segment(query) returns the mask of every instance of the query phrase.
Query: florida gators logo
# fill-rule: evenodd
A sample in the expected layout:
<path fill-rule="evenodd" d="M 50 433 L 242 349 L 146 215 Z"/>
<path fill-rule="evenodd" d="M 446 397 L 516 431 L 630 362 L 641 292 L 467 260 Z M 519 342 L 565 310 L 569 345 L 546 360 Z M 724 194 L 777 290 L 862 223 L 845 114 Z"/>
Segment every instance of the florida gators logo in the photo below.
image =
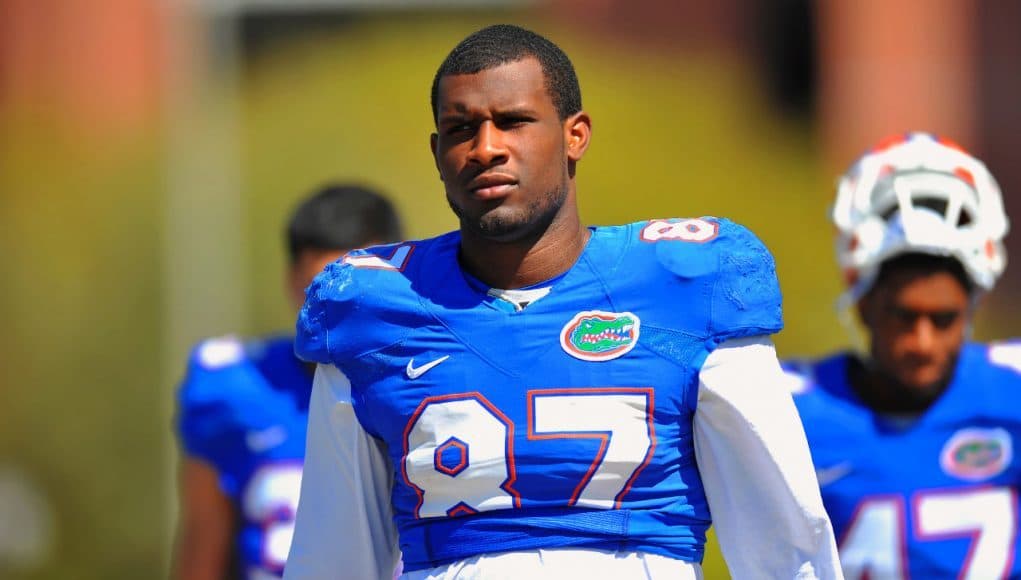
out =
<path fill-rule="evenodd" d="M 561 346 L 568 354 L 582 360 L 591 361 L 605 361 L 620 357 L 633 349 L 639 338 L 640 320 L 637 315 L 630 312 L 616 313 L 600 311 L 583 311 L 574 316 L 563 328 L 560 335 Z"/>
<path fill-rule="evenodd" d="M 941 467 L 948 474 L 968 481 L 978 481 L 993 477 L 1003 472 L 1009 464 L 1012 458 L 1011 438 L 1007 431 L 1001 428 L 985 429 L 969 428 L 957 431 L 944 446 L 940 458 Z"/>

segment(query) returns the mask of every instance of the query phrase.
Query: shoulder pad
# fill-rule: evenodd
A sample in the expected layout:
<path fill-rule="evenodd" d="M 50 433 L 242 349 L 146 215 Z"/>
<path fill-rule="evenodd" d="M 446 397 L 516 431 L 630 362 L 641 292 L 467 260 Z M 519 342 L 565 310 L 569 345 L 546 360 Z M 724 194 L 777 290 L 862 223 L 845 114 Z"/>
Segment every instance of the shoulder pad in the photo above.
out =
<path fill-rule="evenodd" d="M 652 220 L 640 228 L 639 239 L 643 242 L 656 242 L 656 256 L 661 265 L 679 278 L 702 280 L 710 294 L 706 324 L 711 338 L 716 343 L 733 338 L 774 333 L 782 329 L 781 297 L 772 255 L 755 235 L 744 227 L 726 219 L 707 216 L 699 218 Z"/>
<path fill-rule="evenodd" d="M 667 270 L 682 278 L 695 278 L 713 274 L 718 270 L 718 257 L 710 246 L 720 235 L 721 221 L 727 221 L 709 217 L 687 218 L 655 219 L 640 225 L 639 238 L 641 242 L 654 244 L 657 258 Z"/>
<path fill-rule="evenodd" d="M 204 340 L 193 349 L 186 375 L 177 393 L 177 412 L 176 421 L 182 444 L 188 454 L 205 460 L 219 468 L 225 459 L 227 435 L 237 429 L 237 407 L 247 400 L 247 390 L 252 376 L 257 374 L 248 362 L 243 344 L 235 335 Z"/>
<path fill-rule="evenodd" d="M 987 356 L 990 363 L 1021 373 L 1021 340 L 1016 339 L 1007 341 L 995 342 L 988 345 Z"/>
<path fill-rule="evenodd" d="M 238 363 L 245 358 L 245 346 L 236 336 L 228 335 L 220 337 L 212 338 L 202 341 L 194 350 L 191 363 L 205 370 L 215 370 Z"/>
<path fill-rule="evenodd" d="M 403 274 L 417 245 L 411 242 L 354 250 L 339 260 L 327 266 L 306 290 L 306 299 L 296 322 L 295 352 L 300 359 L 317 363 L 334 363 L 350 350 L 357 350 L 367 334 L 377 330 L 380 304 L 392 299 L 404 288 L 411 285 Z"/>
<path fill-rule="evenodd" d="M 720 220 L 720 233 L 712 242 L 719 258 L 719 268 L 713 291 L 710 320 L 710 330 L 717 342 L 747 336 L 776 333 L 783 328 L 780 287 L 777 279 L 773 257 L 763 243 L 748 229 L 727 220 Z"/>

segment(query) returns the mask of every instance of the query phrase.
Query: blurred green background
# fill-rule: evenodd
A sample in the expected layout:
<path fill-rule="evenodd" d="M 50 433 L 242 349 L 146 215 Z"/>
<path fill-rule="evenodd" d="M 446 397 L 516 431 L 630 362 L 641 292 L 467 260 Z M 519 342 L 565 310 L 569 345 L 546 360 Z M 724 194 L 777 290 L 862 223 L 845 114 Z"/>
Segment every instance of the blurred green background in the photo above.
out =
<path fill-rule="evenodd" d="M 494 10 L 390 11 L 349 14 L 298 34 L 267 27 L 238 46 L 218 47 L 229 24 L 220 14 L 176 44 L 170 32 L 160 41 L 199 65 L 184 67 L 186 79 L 158 80 L 155 113 L 105 132 L 53 100 L 10 98 L 0 108 L 0 273 L 0 378 L 0 578 L 164 578 L 173 528 L 176 449 L 171 430 L 174 391 L 190 345 L 207 335 L 289 330 L 294 320 L 283 293 L 282 221 L 298 199 L 328 180 L 352 180 L 380 187 L 395 199 L 413 238 L 433 235 L 455 228 L 429 153 L 429 86 L 438 63 L 459 39 L 487 23 L 522 23 L 550 36 L 571 55 L 581 80 L 584 103 L 594 122 L 593 144 L 578 170 L 580 201 L 586 223 L 619 223 L 654 217 L 725 215 L 754 229 L 775 254 L 785 300 L 787 328 L 776 338 L 782 355 L 817 355 L 849 343 L 832 306 L 841 289 L 826 215 L 835 175 L 810 114 L 786 114 L 776 108 L 749 62 L 730 53 L 652 42 L 611 42 L 558 13 L 517 7 Z M 727 578 L 717 553 L 709 554 L 706 578 Z M 988 313 L 978 328 L 980 338 L 1003 332 Z M 105 77 L 84 80 L 99 92 Z"/>

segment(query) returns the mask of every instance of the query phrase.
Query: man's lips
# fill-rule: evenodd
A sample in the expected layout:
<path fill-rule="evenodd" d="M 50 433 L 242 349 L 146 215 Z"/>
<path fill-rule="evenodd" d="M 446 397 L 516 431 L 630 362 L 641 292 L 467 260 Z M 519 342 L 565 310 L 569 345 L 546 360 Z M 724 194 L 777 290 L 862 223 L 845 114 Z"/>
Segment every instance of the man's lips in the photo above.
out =
<path fill-rule="evenodd" d="M 497 174 L 488 174 L 479 176 L 472 180 L 468 185 L 468 189 L 471 194 L 477 198 L 482 199 L 492 199 L 506 196 L 517 184 L 516 179 L 509 175 Z"/>

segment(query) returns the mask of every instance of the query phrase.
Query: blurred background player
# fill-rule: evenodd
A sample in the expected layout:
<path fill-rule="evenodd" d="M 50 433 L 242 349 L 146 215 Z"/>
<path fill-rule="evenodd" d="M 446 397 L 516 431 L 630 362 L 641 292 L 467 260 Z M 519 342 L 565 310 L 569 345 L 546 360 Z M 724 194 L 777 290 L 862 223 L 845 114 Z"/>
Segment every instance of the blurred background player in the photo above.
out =
<path fill-rule="evenodd" d="M 174 559 L 174 576 L 182 580 L 280 577 L 289 550 L 300 485 L 313 368 L 294 357 L 292 335 L 243 340 L 231 336 L 206 340 L 194 349 L 179 395 L 178 426 L 184 455 L 179 477 L 180 515 Z M 285 230 L 290 263 L 285 282 L 291 304 L 298 309 L 304 300 L 304 290 L 319 271 L 351 249 L 402 239 L 401 223 L 390 201 L 374 191 L 354 186 L 326 186 L 297 206 Z"/>
<path fill-rule="evenodd" d="M 1000 578 L 1021 575 L 1021 562 L 1017 558 L 1017 492 L 1021 471 L 1013 456 L 1021 429 L 1021 343 L 977 344 L 969 341 L 972 319 L 981 295 L 992 288 L 1007 262 L 1001 242 L 1008 229 L 999 187 L 984 165 L 954 144 L 924 133 L 913 133 L 886 140 L 859 160 L 840 181 L 832 216 L 839 233 L 836 253 L 850 283 L 842 306 L 854 306 L 869 340 L 866 354 L 843 352 L 816 362 L 794 366 L 798 407 L 805 425 L 824 500 L 838 536 L 842 566 L 847 578 Z"/>

